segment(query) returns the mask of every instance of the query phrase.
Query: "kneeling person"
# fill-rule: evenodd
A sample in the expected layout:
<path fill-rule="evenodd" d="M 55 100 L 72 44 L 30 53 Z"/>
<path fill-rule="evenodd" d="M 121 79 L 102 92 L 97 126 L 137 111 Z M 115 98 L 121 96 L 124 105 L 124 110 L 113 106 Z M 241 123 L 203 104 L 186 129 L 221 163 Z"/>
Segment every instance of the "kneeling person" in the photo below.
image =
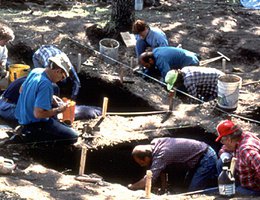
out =
<path fill-rule="evenodd" d="M 19 124 L 23 125 L 22 132 L 26 137 L 28 141 L 52 141 L 60 142 L 64 144 L 71 144 L 77 141 L 78 134 L 71 128 L 52 118 L 56 114 L 65 110 L 67 106 L 65 105 L 56 108 L 52 108 L 52 101 L 54 92 L 52 83 L 55 83 L 64 79 L 69 76 L 70 66 L 67 62 L 63 54 L 59 54 L 54 57 L 49 58 L 49 65 L 45 68 L 37 68 L 32 70 L 22 85 L 20 91 L 21 91 L 16 108 L 15 112 L 15 116 L 18 120 Z"/>
<path fill-rule="evenodd" d="M 224 75 L 224 73 L 217 69 L 213 68 L 199 67 L 195 67 L 191 66 L 189 67 L 185 67 L 180 70 L 172 70 L 168 72 L 165 78 L 165 82 L 167 83 L 167 89 L 170 90 L 175 86 L 177 88 L 186 91 L 191 95 L 195 97 L 203 100 L 208 101 L 215 99 L 217 97 L 218 87 L 217 89 L 218 78 L 223 75 Z"/>
<path fill-rule="evenodd" d="M 188 189 L 192 191 L 206 188 L 210 182 L 216 181 L 217 177 L 217 170 L 216 168 L 217 156 L 214 150 L 209 146 L 203 142 L 197 141 L 192 139 L 176 138 L 169 138 L 159 138 L 152 140 L 151 144 L 145 145 L 139 145 L 134 148 L 132 152 L 132 155 L 134 159 L 140 166 L 145 167 L 150 167 L 153 174 L 152 181 L 154 184 L 159 177 L 161 173 L 169 166 L 173 165 L 176 167 L 181 167 L 190 170 L 195 171 Z M 128 185 L 128 188 L 134 190 L 141 189 L 145 189 L 146 176 L 136 183 Z"/>

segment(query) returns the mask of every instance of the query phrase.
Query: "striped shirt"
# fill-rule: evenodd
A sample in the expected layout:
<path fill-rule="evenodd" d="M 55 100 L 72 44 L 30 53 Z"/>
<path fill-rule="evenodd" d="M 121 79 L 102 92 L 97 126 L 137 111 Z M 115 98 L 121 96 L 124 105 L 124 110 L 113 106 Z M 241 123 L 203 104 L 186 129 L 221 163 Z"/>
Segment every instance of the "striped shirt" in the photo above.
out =
<path fill-rule="evenodd" d="M 224 75 L 224 73 L 214 68 L 202 67 L 196 67 L 190 66 L 192 67 L 185 67 L 181 69 L 181 71 L 183 75 L 184 86 L 186 87 L 188 93 L 193 96 L 201 99 L 202 98 L 207 98 L 208 100 L 212 100 L 216 98 L 218 90 L 217 86 L 218 78 L 219 76 Z"/>
<path fill-rule="evenodd" d="M 49 58 L 62 53 L 62 51 L 55 46 L 53 45 L 43 45 L 34 53 L 33 58 L 34 69 L 35 68 L 45 68 L 48 66 L 49 62 Z M 70 75 L 73 82 L 73 89 L 72 94 L 73 96 L 77 96 L 79 92 L 80 87 L 81 87 L 79 78 L 75 69 L 71 63 L 70 63 L 72 74 L 73 75 Z"/>
<path fill-rule="evenodd" d="M 208 147 L 208 145 L 203 142 L 197 141 L 192 139 L 178 138 L 169 138 L 159 138 L 153 139 L 151 143 L 152 147 L 152 161 L 151 170 L 153 174 L 152 178 L 153 182 L 159 177 L 161 172 L 166 169 L 166 167 L 173 164 L 177 167 L 181 167 L 185 169 L 191 169 L 195 168 L 199 161 L 201 157 Z"/>

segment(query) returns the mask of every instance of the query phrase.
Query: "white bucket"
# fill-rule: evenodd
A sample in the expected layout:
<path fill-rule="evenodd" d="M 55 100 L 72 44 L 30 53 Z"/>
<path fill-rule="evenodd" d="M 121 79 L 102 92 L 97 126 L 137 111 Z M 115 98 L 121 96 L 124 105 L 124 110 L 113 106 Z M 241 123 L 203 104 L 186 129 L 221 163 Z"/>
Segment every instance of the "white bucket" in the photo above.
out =
<path fill-rule="evenodd" d="M 218 101 L 217 103 L 219 107 L 230 110 L 236 109 L 238 104 L 239 88 L 241 87 L 242 79 L 242 78 L 236 75 L 222 75 L 224 76 L 220 76 L 218 80 Z"/>
<path fill-rule="evenodd" d="M 135 0 L 135 10 L 142 10 L 143 8 L 143 0 Z"/>
<path fill-rule="evenodd" d="M 100 41 L 99 43 L 100 53 L 104 55 L 104 61 L 108 63 L 108 64 L 112 64 L 116 62 L 112 60 L 112 59 L 116 60 L 118 59 L 118 56 L 119 42 L 113 39 L 109 38 L 105 38 L 101 40 Z M 109 58 L 113 58 L 111 59 Z"/>

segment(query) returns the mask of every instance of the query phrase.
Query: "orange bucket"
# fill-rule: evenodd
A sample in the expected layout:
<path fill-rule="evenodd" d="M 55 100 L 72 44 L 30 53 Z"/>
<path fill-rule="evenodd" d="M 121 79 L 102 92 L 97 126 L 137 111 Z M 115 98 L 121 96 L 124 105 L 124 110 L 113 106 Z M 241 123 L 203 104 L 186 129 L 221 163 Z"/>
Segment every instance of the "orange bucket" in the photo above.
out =
<path fill-rule="evenodd" d="M 68 99 L 64 97 L 61 99 L 66 103 L 68 103 L 68 107 L 66 109 L 63 113 L 62 121 L 67 124 L 70 125 L 74 122 L 75 118 L 75 110 L 76 102 L 72 100 Z"/>

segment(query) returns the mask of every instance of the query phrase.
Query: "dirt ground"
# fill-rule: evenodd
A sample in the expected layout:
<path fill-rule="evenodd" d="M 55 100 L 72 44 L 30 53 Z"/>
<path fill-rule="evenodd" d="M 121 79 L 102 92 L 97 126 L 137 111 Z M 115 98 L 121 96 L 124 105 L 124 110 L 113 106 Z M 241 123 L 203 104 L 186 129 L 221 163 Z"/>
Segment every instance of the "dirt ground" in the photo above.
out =
<path fill-rule="evenodd" d="M 204 60 L 218 56 L 217 50 L 231 59 L 227 64 L 226 73 L 235 73 L 243 78 L 243 84 L 241 89 L 240 104 L 235 113 L 259 121 L 260 104 L 259 99 L 260 84 L 259 80 L 260 70 L 259 53 L 260 55 L 260 11 L 243 8 L 239 4 L 228 1 L 217 0 L 199 1 L 172 0 L 164 1 L 157 7 L 146 7 L 141 11 L 136 11 L 136 18 L 144 19 L 152 26 L 157 26 L 165 32 L 169 39 L 170 45 L 175 46 L 181 43 L 183 48 L 200 53 Z M 56 1 L 39 4 L 30 2 L 13 4 L 8 1 L 1 1 L 9 3 L 7 7 L 1 3 L 0 19 L 11 24 L 16 36 L 15 41 L 9 47 L 9 55 L 12 63 L 19 63 L 24 62 L 31 65 L 29 49 L 23 46 L 27 46 L 34 50 L 42 44 L 56 44 L 67 53 L 73 64 L 77 67 L 77 54 L 81 53 L 83 62 L 98 69 L 90 72 L 88 67 L 85 68 L 88 75 L 99 76 L 100 69 L 107 72 L 106 77 L 111 74 L 111 65 L 104 64 L 94 50 L 99 51 L 99 40 L 103 37 L 90 27 L 95 24 L 102 28 L 109 20 L 110 12 L 110 4 L 101 2 L 93 4 L 92 1 Z M 12 175 L 0 176 L 0 199 L 61 199 L 65 200 L 78 199 L 144 199 L 144 191 L 130 191 L 125 186 L 104 181 L 98 175 L 90 174 L 89 176 L 98 180 L 93 182 L 82 182 L 75 180 L 75 176 L 46 167 L 39 164 L 28 155 L 26 147 L 14 145 L 0 148 L 0 156 L 11 158 L 17 163 L 17 170 Z M 142 83 L 139 77 L 134 85 L 129 86 L 130 90 L 137 94 L 147 94 L 148 103 L 156 109 L 165 107 L 162 96 L 167 96 L 166 92 L 159 86 L 151 82 Z M 205 195 L 157 195 L 153 194 L 152 199 L 222 199 L 217 194 Z M 120 117 L 110 117 L 114 123 L 112 127 L 107 126 L 110 122 L 104 125 L 105 130 L 114 130 L 115 125 L 130 130 L 131 124 Z M 124 44 L 120 38 L 116 38 L 120 43 L 119 57 L 120 61 L 128 65 L 131 61 Z M 259 124 L 245 121 L 238 119 L 243 128 L 259 133 Z M 145 136 L 139 134 L 134 135 L 130 138 L 126 131 L 124 140 L 139 139 L 145 139 Z M 154 123 L 157 119 L 146 117 L 141 117 L 135 120 L 140 123 L 144 121 Z M 107 136 L 104 145 L 112 141 L 120 142 L 117 134 L 112 137 Z M 5 122 L 1 120 L 0 135 L 4 135 L 8 130 L 5 126 Z M 176 112 L 174 124 L 187 116 L 182 116 L 180 112 Z M 208 65 L 222 70 L 221 60 Z M 188 109 L 194 105 L 181 105 L 178 111 Z M 252 197 L 237 197 L 233 199 L 252 199 Z M 83 47 L 67 39 L 69 38 L 83 45 Z M 208 112 L 207 108 L 202 108 L 203 115 Z M 209 116 L 205 116 L 205 121 L 209 121 Z M 137 129 L 142 125 L 132 125 Z M 214 125 L 208 128 L 214 129 Z M 148 88 L 144 92 L 144 87 Z M 131 122 L 136 121 L 131 118 Z M 8 124 L 13 128 L 13 124 Z M 193 118 L 192 114 L 188 117 Z M 139 83 L 144 85 L 140 87 Z"/>

